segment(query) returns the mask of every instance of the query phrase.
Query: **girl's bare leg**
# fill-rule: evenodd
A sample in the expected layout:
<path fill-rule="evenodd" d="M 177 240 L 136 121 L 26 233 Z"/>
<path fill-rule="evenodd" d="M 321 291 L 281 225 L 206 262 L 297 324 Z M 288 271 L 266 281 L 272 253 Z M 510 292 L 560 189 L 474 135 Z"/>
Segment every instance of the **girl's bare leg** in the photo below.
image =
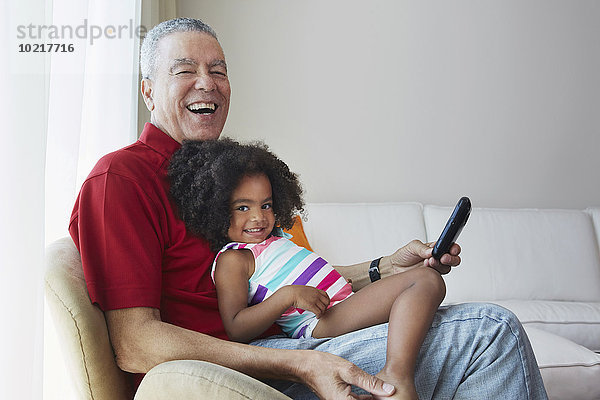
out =
<path fill-rule="evenodd" d="M 417 356 L 426 334 L 431 325 L 435 313 L 445 295 L 445 284 L 438 272 L 428 267 L 421 267 L 396 275 L 385 278 L 362 289 L 349 298 L 329 309 L 320 319 L 313 332 L 313 337 L 325 337 L 336 336 L 377 324 L 389 321 L 386 363 L 377 376 L 396 387 L 396 393 L 392 399 L 418 399 L 414 382 L 414 372 Z"/>

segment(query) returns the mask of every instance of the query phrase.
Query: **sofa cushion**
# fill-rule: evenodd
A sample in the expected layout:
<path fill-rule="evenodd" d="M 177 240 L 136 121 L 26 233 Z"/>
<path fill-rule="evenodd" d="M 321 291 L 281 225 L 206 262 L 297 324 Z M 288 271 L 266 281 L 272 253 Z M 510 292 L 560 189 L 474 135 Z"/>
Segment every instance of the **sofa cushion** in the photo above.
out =
<path fill-rule="evenodd" d="M 391 254 L 401 246 L 414 239 L 425 240 L 425 230 L 422 214 L 422 205 L 417 203 L 397 203 L 341 204 L 324 203 L 320 204 L 308 204 L 305 208 L 307 212 L 307 220 L 304 224 L 304 229 L 313 249 L 333 265 L 345 265 L 357 263 L 381 256 Z"/>
<path fill-rule="evenodd" d="M 600 249 L 600 208 L 589 208 L 585 210 L 592 218 L 594 224 L 597 242 Z"/>
<path fill-rule="evenodd" d="M 475 208 L 459 240 L 462 250 L 462 265 L 446 276 L 447 290 L 446 302 L 518 299 L 585 301 L 600 302 L 600 256 L 591 217 L 587 212 L 571 210 L 531 210 L 479 209 Z M 425 206 L 424 214 L 428 240 L 436 240 L 452 210 L 448 207 Z"/>
<path fill-rule="evenodd" d="M 600 398 L 600 355 L 589 350 L 564 338 L 542 330 L 526 326 L 524 326 L 531 343 L 550 399 L 588 400 Z"/>
<path fill-rule="evenodd" d="M 524 326 L 536 328 L 564 337 L 576 343 L 594 351 L 600 352 L 600 303 L 584 303 L 580 302 L 507 300 L 493 302 L 512 311 L 519 319 Z"/>

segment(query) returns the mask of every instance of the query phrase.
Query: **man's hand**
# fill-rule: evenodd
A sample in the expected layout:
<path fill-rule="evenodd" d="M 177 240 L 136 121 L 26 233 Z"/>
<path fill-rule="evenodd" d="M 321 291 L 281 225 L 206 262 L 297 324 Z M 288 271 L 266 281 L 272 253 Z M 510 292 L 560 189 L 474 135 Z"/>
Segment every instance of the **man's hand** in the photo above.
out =
<path fill-rule="evenodd" d="M 435 243 L 431 242 L 425 244 L 418 240 L 413 240 L 390 256 L 390 261 L 392 265 L 393 273 L 400 273 L 419 266 L 428 266 L 434 268 L 441 274 L 446 274 L 450 272 L 452 267 L 459 265 L 461 261 L 460 257 L 461 247 L 456 243 L 451 246 L 449 253 L 443 255 L 438 262 L 432 256 L 432 250 Z"/>
<path fill-rule="evenodd" d="M 290 285 L 285 288 L 289 291 L 293 303 L 292 307 L 306 310 L 314 313 L 318 319 L 327 309 L 330 303 L 329 297 L 325 291 L 313 287 L 301 285 Z"/>
<path fill-rule="evenodd" d="M 359 396 L 351 392 L 351 386 L 355 385 L 380 398 L 390 397 L 395 391 L 395 388 L 376 377 L 369 374 L 350 362 L 337 356 L 326 353 L 315 351 L 301 351 L 302 357 L 296 364 L 298 369 L 298 375 L 307 386 L 316 393 L 320 399 L 329 400 L 372 399 L 371 395 L 363 395 Z"/>

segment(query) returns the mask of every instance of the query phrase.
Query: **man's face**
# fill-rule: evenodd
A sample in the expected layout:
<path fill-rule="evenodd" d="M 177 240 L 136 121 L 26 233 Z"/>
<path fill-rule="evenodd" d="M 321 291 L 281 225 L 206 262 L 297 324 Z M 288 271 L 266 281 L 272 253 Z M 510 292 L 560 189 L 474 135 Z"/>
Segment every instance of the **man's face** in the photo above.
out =
<path fill-rule="evenodd" d="M 151 79 L 144 79 L 141 84 L 145 103 L 151 112 L 151 122 L 160 129 L 181 143 L 183 139 L 217 139 L 220 135 L 227 118 L 231 91 L 223 52 L 217 40 L 207 33 L 199 32 L 176 32 L 163 37 L 158 44 L 156 68 Z"/>

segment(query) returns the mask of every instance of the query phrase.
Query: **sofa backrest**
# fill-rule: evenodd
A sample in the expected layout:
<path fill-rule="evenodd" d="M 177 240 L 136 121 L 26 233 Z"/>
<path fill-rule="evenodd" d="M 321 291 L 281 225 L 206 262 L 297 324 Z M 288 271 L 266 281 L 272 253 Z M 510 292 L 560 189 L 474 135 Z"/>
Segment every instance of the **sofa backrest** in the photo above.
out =
<path fill-rule="evenodd" d="M 597 240 L 599 248 L 600 248 L 600 208 L 589 208 L 585 211 L 590 215 L 591 215 L 595 230 Z"/>
<path fill-rule="evenodd" d="M 491 209 L 474 208 L 459 241 L 463 249 L 461 265 L 444 277 L 448 287 L 445 303 L 520 299 L 583 301 L 600 301 L 600 208 L 592 208 L 585 211 L 571 210 Z M 453 207 L 422 206 L 418 203 L 375 203 L 353 204 L 313 203 L 306 206 L 308 220 L 304 222 L 305 233 L 313 249 L 334 265 L 345 265 L 365 261 L 391 253 L 411 240 L 436 241 Z"/>
<path fill-rule="evenodd" d="M 303 224 L 305 232 L 312 248 L 333 265 L 346 265 L 369 260 L 381 256 L 390 254 L 400 246 L 414 239 L 425 240 L 426 234 L 422 214 L 423 208 L 421 204 L 415 203 L 352 204 L 334 203 L 315 203 L 306 205 L 307 219 Z"/>
<path fill-rule="evenodd" d="M 600 301 L 600 254 L 594 226 L 589 212 L 573 210 L 495 209 L 481 209 L 475 208 L 459 240 L 463 250 L 461 266 L 445 277 L 448 289 L 445 302 L 478 301 L 521 299 L 581 301 Z M 452 210 L 450 207 L 428 206 L 423 207 L 428 241 L 436 240 Z"/>

